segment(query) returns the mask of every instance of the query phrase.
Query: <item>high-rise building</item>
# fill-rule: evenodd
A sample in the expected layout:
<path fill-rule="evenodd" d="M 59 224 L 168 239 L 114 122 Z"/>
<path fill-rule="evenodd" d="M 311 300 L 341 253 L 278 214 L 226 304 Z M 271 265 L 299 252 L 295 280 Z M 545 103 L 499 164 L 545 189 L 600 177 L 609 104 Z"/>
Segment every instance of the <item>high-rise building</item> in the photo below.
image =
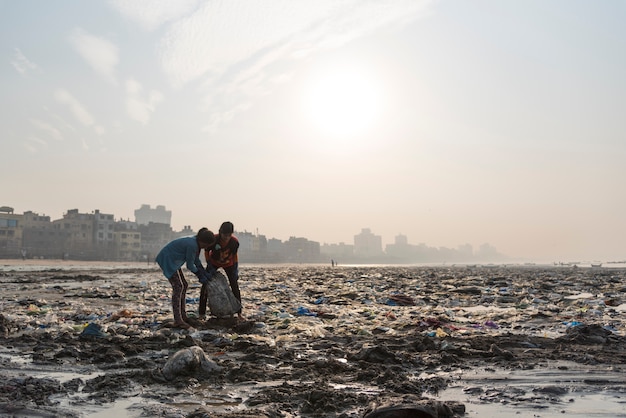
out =
<path fill-rule="evenodd" d="M 394 243 L 386 245 L 386 254 L 397 259 L 405 260 L 407 261 L 414 257 L 416 251 L 414 246 L 413 246 L 408 243 L 408 239 L 406 235 L 400 234 L 394 238 Z"/>
<path fill-rule="evenodd" d="M 354 249 L 355 255 L 362 257 L 379 256 L 383 254 L 382 247 L 382 237 L 378 235 L 373 234 L 369 228 L 363 228 L 360 234 L 354 236 Z"/>
<path fill-rule="evenodd" d="M 142 206 L 134 211 L 136 223 L 140 225 L 147 225 L 152 222 L 153 223 L 159 223 L 169 225 L 171 225 L 171 218 L 172 212 L 165 209 L 165 206 L 159 205 L 152 209 L 150 205 L 146 204 L 142 204 Z"/>

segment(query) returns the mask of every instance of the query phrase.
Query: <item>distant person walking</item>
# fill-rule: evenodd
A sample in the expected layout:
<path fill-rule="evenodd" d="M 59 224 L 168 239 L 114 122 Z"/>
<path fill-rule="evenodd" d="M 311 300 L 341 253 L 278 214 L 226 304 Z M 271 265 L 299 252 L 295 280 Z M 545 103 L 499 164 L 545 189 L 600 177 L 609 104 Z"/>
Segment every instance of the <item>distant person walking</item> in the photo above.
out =
<path fill-rule="evenodd" d="M 223 268 L 228 278 L 230 286 L 234 296 L 241 302 L 241 296 L 238 281 L 239 277 L 238 264 L 238 254 L 239 242 L 234 234 L 234 226 L 232 222 L 226 220 L 220 227 L 216 242 L 211 246 L 205 249 L 205 256 L 207 261 L 207 265 L 206 269 L 209 277 L 213 276 L 218 268 Z M 205 317 L 208 297 L 208 288 L 206 284 L 202 284 L 199 305 L 199 317 Z M 240 309 L 237 313 L 239 319 L 243 319 Z"/>
<path fill-rule="evenodd" d="M 209 277 L 199 258 L 200 251 L 215 244 L 215 234 L 206 228 L 201 228 L 195 236 L 179 238 L 172 241 L 162 248 L 156 257 L 156 261 L 169 281 L 172 287 L 172 307 L 174 319 L 174 327 L 185 329 L 192 327 L 188 324 L 188 318 L 186 312 L 186 295 L 188 284 L 183 274 L 181 267 L 186 264 L 187 269 L 194 273 L 202 284 L 207 282 Z"/>

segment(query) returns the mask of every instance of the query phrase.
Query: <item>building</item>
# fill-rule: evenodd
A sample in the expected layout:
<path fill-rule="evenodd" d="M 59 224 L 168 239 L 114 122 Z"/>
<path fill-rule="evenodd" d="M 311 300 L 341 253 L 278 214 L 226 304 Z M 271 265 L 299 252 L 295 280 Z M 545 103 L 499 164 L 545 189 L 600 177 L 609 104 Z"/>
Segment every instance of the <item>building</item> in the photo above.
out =
<path fill-rule="evenodd" d="M 474 258 L 474 253 L 473 248 L 471 244 L 464 244 L 457 247 L 458 261 L 466 261 L 464 262 L 472 261 Z"/>
<path fill-rule="evenodd" d="M 283 251 L 287 261 L 300 263 L 305 262 L 321 262 L 322 260 L 320 250 L 320 245 L 318 242 L 310 241 L 308 239 L 300 237 L 290 237 L 289 240 L 283 243 Z"/>
<path fill-rule="evenodd" d="M 398 234 L 394 239 L 394 244 L 388 244 L 385 249 L 386 254 L 391 257 L 400 261 L 413 261 L 416 257 L 416 247 L 408 243 L 408 239 L 406 235 Z"/>
<path fill-rule="evenodd" d="M 28 211 L 23 213 L 23 228 L 52 228 L 52 225 L 50 216 L 40 215 L 31 211 Z"/>
<path fill-rule="evenodd" d="M 14 214 L 13 208 L 6 206 L 2 206 L 0 209 L 0 258 L 18 258 L 23 256 L 22 251 L 22 230 L 23 215 Z"/>
<path fill-rule="evenodd" d="M 63 258 L 64 254 L 64 249 L 70 232 L 54 228 L 50 216 L 42 215 L 31 211 L 24 212 L 23 225 L 22 247 L 27 258 Z"/>
<path fill-rule="evenodd" d="M 141 242 L 142 244 L 141 235 L 135 224 L 135 229 L 130 225 L 122 223 L 118 223 L 113 233 L 114 249 L 114 259 L 126 261 L 141 261 L 143 256 Z"/>
<path fill-rule="evenodd" d="M 262 261 L 271 263 L 276 262 L 284 262 L 286 258 L 284 252 L 284 246 L 283 242 L 279 239 L 275 238 L 267 239 L 266 246 L 265 255 Z"/>
<path fill-rule="evenodd" d="M 185 225 L 181 231 L 175 232 L 172 233 L 172 239 L 174 239 L 184 237 L 195 236 L 197 232 L 192 229 L 190 225 Z"/>
<path fill-rule="evenodd" d="M 268 253 L 268 241 L 266 236 L 243 231 L 245 232 L 235 232 L 235 235 L 239 241 L 240 244 L 238 252 L 240 262 L 251 262 L 255 263 L 262 262 L 268 262 L 275 257 L 273 255 Z"/>
<path fill-rule="evenodd" d="M 53 228 L 58 232 L 58 237 L 65 237 L 65 242 L 61 243 L 62 257 L 67 258 L 89 260 L 100 259 L 97 249 L 94 245 L 94 232 L 95 218 L 94 214 L 79 213 L 78 209 L 67 210 L 67 213 L 63 215 L 63 219 L 55 220 L 52 223 Z"/>
<path fill-rule="evenodd" d="M 382 246 L 382 240 L 381 236 L 374 235 L 369 228 L 363 228 L 360 234 L 354 236 L 354 252 L 356 256 L 361 257 L 379 257 L 383 255 Z"/>
<path fill-rule="evenodd" d="M 337 262 L 341 261 L 344 262 L 348 262 L 352 260 L 354 256 L 354 245 L 345 244 L 344 242 L 337 244 L 323 244 L 320 249 L 320 253 L 324 256 L 329 260 L 333 260 Z"/>
<path fill-rule="evenodd" d="M 115 255 L 116 250 L 115 247 L 114 233 L 115 229 L 115 222 L 113 214 L 103 214 L 97 209 L 95 209 L 93 218 L 94 222 L 93 230 L 94 232 L 94 249 L 96 252 L 98 259 L 105 260 L 112 259 Z"/>
<path fill-rule="evenodd" d="M 162 223 L 152 223 L 145 225 L 138 224 L 138 229 L 141 235 L 141 246 L 142 258 L 153 261 L 160 250 L 173 239 L 174 234 L 170 225 Z"/>
<path fill-rule="evenodd" d="M 171 211 L 166 210 L 164 205 L 160 205 L 156 206 L 153 210 L 148 204 L 143 204 L 140 208 L 134 211 L 136 223 L 140 225 L 147 225 L 152 222 L 153 223 L 159 223 L 169 225 L 171 225 Z"/>
<path fill-rule="evenodd" d="M 283 252 L 283 242 L 279 239 L 275 238 L 271 238 L 267 240 L 267 251 L 269 255 L 277 254 L 275 255 L 277 255 Z"/>
<path fill-rule="evenodd" d="M 240 252 L 243 248 L 243 250 L 248 253 L 263 253 L 267 251 L 267 238 L 263 235 L 256 235 L 252 233 L 248 232 L 235 232 L 234 236 L 236 236 L 240 243 Z"/>

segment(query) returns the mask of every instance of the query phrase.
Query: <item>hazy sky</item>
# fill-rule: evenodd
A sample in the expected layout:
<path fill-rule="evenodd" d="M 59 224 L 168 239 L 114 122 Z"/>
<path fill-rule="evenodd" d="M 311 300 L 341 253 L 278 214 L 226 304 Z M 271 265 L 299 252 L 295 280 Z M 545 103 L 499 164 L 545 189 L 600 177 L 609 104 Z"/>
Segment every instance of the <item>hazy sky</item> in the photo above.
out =
<path fill-rule="evenodd" d="M 237 228 L 283 240 L 296 235 L 324 243 L 353 243 L 353 236 L 366 227 L 390 244 L 399 233 L 407 236 L 409 243 L 451 247 L 489 243 L 508 256 L 551 261 L 626 260 L 626 1 L 533 0 L 503 1 L 247 0 L 92 0 L 0 0 L 1 96 L 0 204 L 59 218 L 70 208 L 89 213 L 96 209 L 131 221 L 141 204 L 164 205 L 173 212 L 172 227 L 217 228 L 223 220 L 232 220 Z"/>

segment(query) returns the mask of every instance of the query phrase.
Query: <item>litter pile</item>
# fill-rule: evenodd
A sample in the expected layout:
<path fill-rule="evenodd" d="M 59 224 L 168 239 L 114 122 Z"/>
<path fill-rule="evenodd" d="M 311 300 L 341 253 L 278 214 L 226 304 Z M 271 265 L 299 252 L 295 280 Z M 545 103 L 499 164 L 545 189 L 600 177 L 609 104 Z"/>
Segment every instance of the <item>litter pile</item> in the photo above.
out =
<path fill-rule="evenodd" d="M 0 319 L 0 366 L 5 389 L 0 394 L 0 414 L 61 411 L 68 416 L 80 416 L 87 407 L 96 411 L 125 398 L 138 414 L 199 417 L 244 416 L 289 417 L 293 416 L 382 417 L 394 411 L 414 410 L 428 417 L 463 416 L 462 399 L 442 403 L 437 397 L 461 371 L 479 368 L 526 369 L 549 366 L 555 360 L 590 365 L 626 365 L 626 271 L 617 269 L 507 266 L 497 267 L 414 267 L 242 266 L 239 270 L 245 322 L 232 318 L 191 319 L 192 330 L 171 329 L 171 288 L 156 266 L 113 268 L 94 267 L 17 269 L 7 265 L 0 269 L 0 284 L 3 288 Z M 196 313 L 200 286 L 193 278 L 188 291 L 187 310 L 190 316 Z M 528 402 L 549 404 L 554 393 L 547 391 L 545 397 L 535 396 Z M 135 416 L 127 409 L 118 416 Z"/>

